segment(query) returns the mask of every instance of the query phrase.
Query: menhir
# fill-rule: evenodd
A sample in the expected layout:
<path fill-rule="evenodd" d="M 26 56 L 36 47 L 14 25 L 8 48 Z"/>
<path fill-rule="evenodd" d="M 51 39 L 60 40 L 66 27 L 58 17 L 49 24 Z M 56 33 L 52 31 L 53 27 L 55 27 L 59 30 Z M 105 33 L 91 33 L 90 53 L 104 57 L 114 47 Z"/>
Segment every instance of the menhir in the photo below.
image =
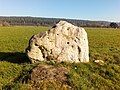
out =
<path fill-rule="evenodd" d="M 45 32 L 41 32 L 31 37 L 31 39 L 29 41 L 29 45 L 26 50 L 26 53 L 29 58 L 30 59 L 32 63 L 36 63 L 42 61 L 46 61 L 53 60 L 57 62 L 63 62 L 61 61 L 70 62 L 89 62 L 89 50 L 87 34 L 84 28 L 78 27 L 71 24 L 65 21 L 61 21 L 58 23 L 49 30 Z"/>

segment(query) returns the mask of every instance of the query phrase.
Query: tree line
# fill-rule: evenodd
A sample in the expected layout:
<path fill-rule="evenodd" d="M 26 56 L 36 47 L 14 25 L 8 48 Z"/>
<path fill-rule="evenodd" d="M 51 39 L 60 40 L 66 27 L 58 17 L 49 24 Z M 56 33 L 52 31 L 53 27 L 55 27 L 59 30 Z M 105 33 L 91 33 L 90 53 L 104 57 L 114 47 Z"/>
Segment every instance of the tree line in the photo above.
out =
<path fill-rule="evenodd" d="M 104 21 L 96 21 L 82 20 L 71 19 L 67 19 L 53 18 L 48 18 L 34 17 L 14 17 L 16 16 L 12 17 L 14 16 L 10 17 L 2 17 L 1 15 L 0 20 L 0 26 L 52 26 L 56 23 L 61 20 L 64 20 L 69 22 L 77 26 L 86 27 L 101 27 L 102 28 L 107 27 L 107 28 L 111 27 L 110 24 L 110 22 Z"/>

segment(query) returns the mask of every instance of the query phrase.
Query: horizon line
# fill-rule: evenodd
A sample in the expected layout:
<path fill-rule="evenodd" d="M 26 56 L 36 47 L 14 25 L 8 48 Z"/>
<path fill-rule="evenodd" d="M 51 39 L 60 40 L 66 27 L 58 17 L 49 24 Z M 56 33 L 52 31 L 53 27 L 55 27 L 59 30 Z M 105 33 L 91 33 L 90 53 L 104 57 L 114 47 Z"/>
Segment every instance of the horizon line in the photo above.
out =
<path fill-rule="evenodd" d="M 78 20 L 91 21 L 99 21 L 103 22 L 101 21 L 106 22 L 115 22 L 120 23 L 120 21 L 116 21 L 104 20 L 97 20 L 85 19 L 75 18 L 71 18 L 67 17 L 69 18 L 63 17 L 55 17 L 43 16 L 38 16 L 26 15 L 0 15 L 0 17 L 33 17 L 44 18 L 48 18 L 61 19 L 67 19 L 74 20 Z"/>

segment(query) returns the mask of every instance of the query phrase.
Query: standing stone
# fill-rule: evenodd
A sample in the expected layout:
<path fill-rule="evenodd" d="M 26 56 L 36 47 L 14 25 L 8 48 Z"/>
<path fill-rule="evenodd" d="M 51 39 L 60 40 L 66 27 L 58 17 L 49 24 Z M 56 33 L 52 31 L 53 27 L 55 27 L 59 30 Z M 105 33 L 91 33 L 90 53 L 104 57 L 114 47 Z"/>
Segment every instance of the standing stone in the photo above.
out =
<path fill-rule="evenodd" d="M 32 37 L 29 41 L 29 45 L 27 49 L 26 50 L 27 55 L 31 61 L 32 63 L 36 63 L 40 61 L 44 61 L 53 60 L 59 62 L 65 61 L 68 62 L 89 62 L 89 53 L 88 40 L 86 30 L 85 32 L 84 28 L 78 27 L 71 24 L 65 21 L 61 21 L 58 23 L 49 30 L 45 32 L 41 32 L 33 36 Z"/>

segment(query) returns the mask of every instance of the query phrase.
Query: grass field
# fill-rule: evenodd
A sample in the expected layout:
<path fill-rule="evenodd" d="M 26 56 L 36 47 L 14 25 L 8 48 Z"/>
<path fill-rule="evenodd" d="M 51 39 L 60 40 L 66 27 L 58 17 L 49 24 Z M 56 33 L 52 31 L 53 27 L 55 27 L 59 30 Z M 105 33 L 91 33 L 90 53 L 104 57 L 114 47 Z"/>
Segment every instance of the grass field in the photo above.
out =
<path fill-rule="evenodd" d="M 70 87 L 71 85 L 71 89 L 69 87 L 69 90 L 95 90 L 120 90 L 120 29 L 97 28 L 85 28 L 88 33 L 89 44 L 90 52 L 90 62 L 88 63 L 72 63 L 74 64 L 66 63 L 61 63 L 56 65 L 61 65 L 66 67 L 70 69 L 70 71 L 68 80 Z M 24 80 L 29 73 L 28 73 L 33 67 L 34 69 L 35 64 L 30 64 L 28 59 L 25 54 L 25 49 L 31 36 L 41 31 L 45 31 L 51 28 L 49 27 L 0 27 L 0 89 L 7 90 L 25 90 L 30 89 L 30 85 L 31 84 L 24 82 Z M 105 63 L 101 65 L 94 63 L 94 60 L 103 60 Z M 55 90 L 54 84 L 51 88 L 47 87 L 47 90 Z"/>

